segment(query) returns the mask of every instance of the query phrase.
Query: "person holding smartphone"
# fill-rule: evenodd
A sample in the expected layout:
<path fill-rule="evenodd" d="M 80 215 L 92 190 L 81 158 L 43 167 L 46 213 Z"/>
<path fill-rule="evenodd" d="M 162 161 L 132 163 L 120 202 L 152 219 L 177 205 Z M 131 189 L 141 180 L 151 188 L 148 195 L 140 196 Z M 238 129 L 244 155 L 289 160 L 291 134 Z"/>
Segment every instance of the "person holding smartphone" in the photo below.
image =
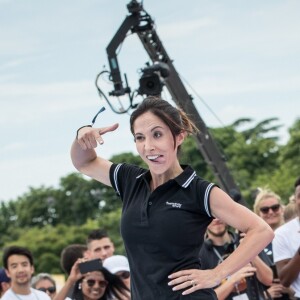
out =
<path fill-rule="evenodd" d="M 73 266 L 65 284 L 53 300 L 113 300 L 111 299 L 120 300 L 130 300 L 130 293 L 128 289 L 119 277 L 111 273 L 103 267 L 99 259 L 92 260 L 78 259 Z M 67 297 L 69 290 L 73 288 L 72 295 Z"/>

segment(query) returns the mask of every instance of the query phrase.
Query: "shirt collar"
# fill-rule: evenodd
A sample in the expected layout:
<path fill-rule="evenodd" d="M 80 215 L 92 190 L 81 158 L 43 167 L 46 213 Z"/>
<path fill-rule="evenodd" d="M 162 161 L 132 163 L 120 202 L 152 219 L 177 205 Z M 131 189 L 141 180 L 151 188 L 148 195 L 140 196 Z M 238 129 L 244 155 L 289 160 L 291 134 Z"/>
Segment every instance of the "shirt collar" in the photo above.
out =
<path fill-rule="evenodd" d="M 186 188 L 187 188 L 192 181 L 195 176 L 196 176 L 196 172 L 193 170 L 191 166 L 187 165 L 181 165 L 183 172 L 180 174 L 175 178 L 174 179 L 181 187 Z M 143 178 L 145 181 L 150 182 L 151 178 L 151 174 L 149 170 L 146 170 L 146 171 L 136 177 L 138 181 L 139 178 Z"/>

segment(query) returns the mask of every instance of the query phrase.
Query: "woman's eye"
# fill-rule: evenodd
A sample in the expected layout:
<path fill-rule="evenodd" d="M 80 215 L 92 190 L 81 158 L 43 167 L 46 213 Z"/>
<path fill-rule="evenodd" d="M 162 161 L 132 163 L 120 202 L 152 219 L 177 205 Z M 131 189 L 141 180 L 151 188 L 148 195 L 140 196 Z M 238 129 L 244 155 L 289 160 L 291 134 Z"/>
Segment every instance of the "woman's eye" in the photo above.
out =
<path fill-rule="evenodd" d="M 135 143 L 136 141 L 140 141 L 144 140 L 144 137 L 143 136 L 135 136 L 134 141 L 135 139 Z"/>
<path fill-rule="evenodd" d="M 152 135 L 156 138 L 158 138 L 162 136 L 161 132 L 154 132 L 154 135 Z"/>

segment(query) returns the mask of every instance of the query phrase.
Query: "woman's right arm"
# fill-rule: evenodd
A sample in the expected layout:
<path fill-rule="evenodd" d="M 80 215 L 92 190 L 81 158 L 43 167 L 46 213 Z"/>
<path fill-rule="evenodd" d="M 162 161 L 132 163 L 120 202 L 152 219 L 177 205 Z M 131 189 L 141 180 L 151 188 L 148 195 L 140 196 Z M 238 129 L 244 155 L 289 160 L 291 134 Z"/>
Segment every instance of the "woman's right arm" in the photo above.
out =
<path fill-rule="evenodd" d="M 53 300 L 63 300 L 67 299 L 68 294 L 70 290 L 74 287 L 75 283 L 76 282 L 73 282 L 68 278 L 65 284 L 61 289 L 56 295 Z"/>
<path fill-rule="evenodd" d="M 105 159 L 97 156 L 95 149 L 99 142 L 100 146 L 103 142 L 102 135 L 108 132 L 114 131 L 118 128 L 118 124 L 114 124 L 114 125 L 103 128 L 84 127 L 79 130 L 77 136 L 72 145 L 71 150 L 71 157 L 73 164 L 77 170 L 86 175 L 104 184 L 111 186 L 109 176 L 109 172 L 112 162 Z"/>
<path fill-rule="evenodd" d="M 54 298 L 53 300 L 65 300 L 70 290 L 74 288 L 75 283 L 80 279 L 82 278 L 82 275 L 79 270 L 78 264 L 84 260 L 80 258 L 75 262 L 67 279 L 64 286 L 61 289 Z"/>

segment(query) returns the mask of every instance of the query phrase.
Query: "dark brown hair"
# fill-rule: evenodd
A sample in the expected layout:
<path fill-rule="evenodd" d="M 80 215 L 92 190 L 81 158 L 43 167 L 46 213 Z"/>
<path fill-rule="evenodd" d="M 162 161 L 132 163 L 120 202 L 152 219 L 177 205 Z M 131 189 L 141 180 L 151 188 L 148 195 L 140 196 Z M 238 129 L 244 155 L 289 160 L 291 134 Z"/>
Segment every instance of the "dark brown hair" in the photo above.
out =
<path fill-rule="evenodd" d="M 92 241 L 96 240 L 100 240 L 104 238 L 109 238 L 109 236 L 106 230 L 104 229 L 96 229 L 92 231 L 88 234 L 87 240 L 87 244 L 88 244 Z"/>
<path fill-rule="evenodd" d="M 3 265 L 5 269 L 8 269 L 8 260 L 10 256 L 15 255 L 21 255 L 27 257 L 29 261 L 31 266 L 33 266 L 33 256 L 29 249 L 24 247 L 16 246 L 10 246 L 4 250 L 3 257 Z"/>
<path fill-rule="evenodd" d="M 84 252 L 87 251 L 87 246 L 82 244 L 70 244 L 62 250 L 60 258 L 60 264 L 63 271 L 69 275 L 71 271 L 72 267 L 78 258 L 82 258 L 84 256 Z"/>
<path fill-rule="evenodd" d="M 102 273 L 105 279 L 108 283 L 103 296 L 97 300 L 104 300 L 115 299 L 119 300 L 124 299 L 123 297 L 127 295 L 129 291 L 129 290 L 121 279 L 116 275 L 111 273 L 106 269 L 102 266 L 98 271 Z M 75 300 L 84 300 L 84 296 L 82 291 L 81 284 L 84 278 L 85 277 L 83 277 L 76 282 L 74 288 L 73 293 L 71 298 Z"/>
<path fill-rule="evenodd" d="M 175 146 L 175 139 L 177 135 L 184 131 L 190 134 L 198 132 L 198 130 L 192 121 L 188 117 L 184 111 L 173 106 L 168 102 L 158 97 L 153 96 L 149 96 L 142 101 L 131 115 L 130 120 L 130 129 L 133 135 L 134 133 L 134 123 L 137 118 L 143 114 L 147 112 L 151 112 L 152 113 L 163 121 L 169 128 L 172 134 L 174 142 L 174 148 Z"/>

